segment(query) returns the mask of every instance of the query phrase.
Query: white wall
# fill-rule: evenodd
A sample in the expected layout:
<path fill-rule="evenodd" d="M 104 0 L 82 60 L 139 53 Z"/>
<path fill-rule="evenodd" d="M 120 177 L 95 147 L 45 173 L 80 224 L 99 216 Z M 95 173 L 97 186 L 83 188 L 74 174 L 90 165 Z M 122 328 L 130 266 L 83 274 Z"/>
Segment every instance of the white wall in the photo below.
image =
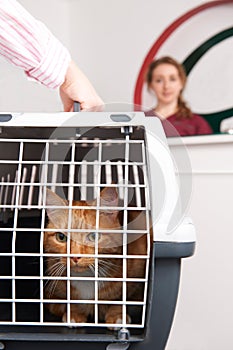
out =
<path fill-rule="evenodd" d="M 109 102 L 113 101 L 130 103 L 133 99 L 133 91 L 137 76 L 146 54 L 156 39 L 168 25 L 179 16 L 193 7 L 202 3 L 202 1 L 194 0 L 190 2 L 185 0 L 173 1 L 166 0 L 161 2 L 153 0 L 122 0 L 116 1 L 110 0 L 80 0 L 78 1 L 72 0 L 72 10 L 75 9 L 72 14 L 72 42 L 77 44 L 72 48 L 73 54 L 81 66 L 92 78 L 100 93 L 103 97 L 105 102 Z"/>
<path fill-rule="evenodd" d="M 89 77 L 106 103 L 114 101 L 132 103 L 135 81 L 144 58 L 157 36 L 173 21 L 180 15 L 203 2 L 199 0 L 188 1 L 184 0 L 165 0 L 159 3 L 154 0 L 120 0 L 116 1 L 110 0 L 43 0 L 37 1 L 19 0 L 36 18 L 44 21 L 53 32 L 70 50 L 74 59 Z M 54 111 L 61 110 L 61 104 L 56 93 L 36 84 L 27 81 L 22 72 L 2 60 L 0 60 L 0 111 Z"/>

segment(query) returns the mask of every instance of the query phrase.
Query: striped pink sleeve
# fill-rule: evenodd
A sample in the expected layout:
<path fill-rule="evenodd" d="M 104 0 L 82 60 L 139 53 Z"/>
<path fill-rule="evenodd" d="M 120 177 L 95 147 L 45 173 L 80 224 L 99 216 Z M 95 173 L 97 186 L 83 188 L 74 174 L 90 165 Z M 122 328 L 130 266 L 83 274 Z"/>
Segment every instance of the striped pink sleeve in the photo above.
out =
<path fill-rule="evenodd" d="M 23 69 L 30 78 L 40 82 L 46 86 L 54 89 L 60 86 L 64 81 L 68 65 L 71 59 L 68 51 L 53 35 L 44 24 L 38 21 L 31 15 L 15 0 L 0 0 L 0 55 L 3 56 L 13 64 Z"/>

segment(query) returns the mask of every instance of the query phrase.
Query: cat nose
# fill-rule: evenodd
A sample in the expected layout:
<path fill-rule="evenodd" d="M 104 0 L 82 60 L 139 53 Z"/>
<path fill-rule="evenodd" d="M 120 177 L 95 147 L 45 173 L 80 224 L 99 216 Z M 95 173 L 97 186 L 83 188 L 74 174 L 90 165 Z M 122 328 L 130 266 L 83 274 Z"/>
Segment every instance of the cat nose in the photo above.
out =
<path fill-rule="evenodd" d="M 72 257 L 72 261 L 76 264 L 77 264 L 79 259 L 81 258 L 79 257 Z"/>

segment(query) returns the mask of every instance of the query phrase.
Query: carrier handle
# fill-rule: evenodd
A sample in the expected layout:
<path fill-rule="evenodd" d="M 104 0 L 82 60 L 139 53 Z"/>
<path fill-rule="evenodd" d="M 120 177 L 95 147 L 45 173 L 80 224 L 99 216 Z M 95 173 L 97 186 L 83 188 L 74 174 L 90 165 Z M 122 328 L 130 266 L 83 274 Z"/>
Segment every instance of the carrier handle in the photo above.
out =
<path fill-rule="evenodd" d="M 74 107 L 73 105 L 74 111 L 75 112 L 80 112 L 81 108 L 79 107 L 81 106 L 80 102 L 76 101 L 74 101 Z"/>
<path fill-rule="evenodd" d="M 12 115 L 11 114 L 1 113 L 0 116 L 0 122 L 7 122 L 11 120 L 12 119 Z"/>

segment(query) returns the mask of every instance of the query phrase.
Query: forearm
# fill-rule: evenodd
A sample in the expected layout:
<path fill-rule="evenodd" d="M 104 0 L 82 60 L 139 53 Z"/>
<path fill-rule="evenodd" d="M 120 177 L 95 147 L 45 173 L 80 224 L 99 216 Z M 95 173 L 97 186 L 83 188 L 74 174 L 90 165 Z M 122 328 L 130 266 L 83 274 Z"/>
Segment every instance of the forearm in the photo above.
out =
<path fill-rule="evenodd" d="M 28 76 L 51 88 L 56 88 L 64 82 L 65 76 L 70 60 L 70 56 L 67 50 L 52 34 L 46 27 L 44 24 L 36 20 L 15 0 L 0 0 L 0 54 L 15 65 L 23 69 Z"/>

